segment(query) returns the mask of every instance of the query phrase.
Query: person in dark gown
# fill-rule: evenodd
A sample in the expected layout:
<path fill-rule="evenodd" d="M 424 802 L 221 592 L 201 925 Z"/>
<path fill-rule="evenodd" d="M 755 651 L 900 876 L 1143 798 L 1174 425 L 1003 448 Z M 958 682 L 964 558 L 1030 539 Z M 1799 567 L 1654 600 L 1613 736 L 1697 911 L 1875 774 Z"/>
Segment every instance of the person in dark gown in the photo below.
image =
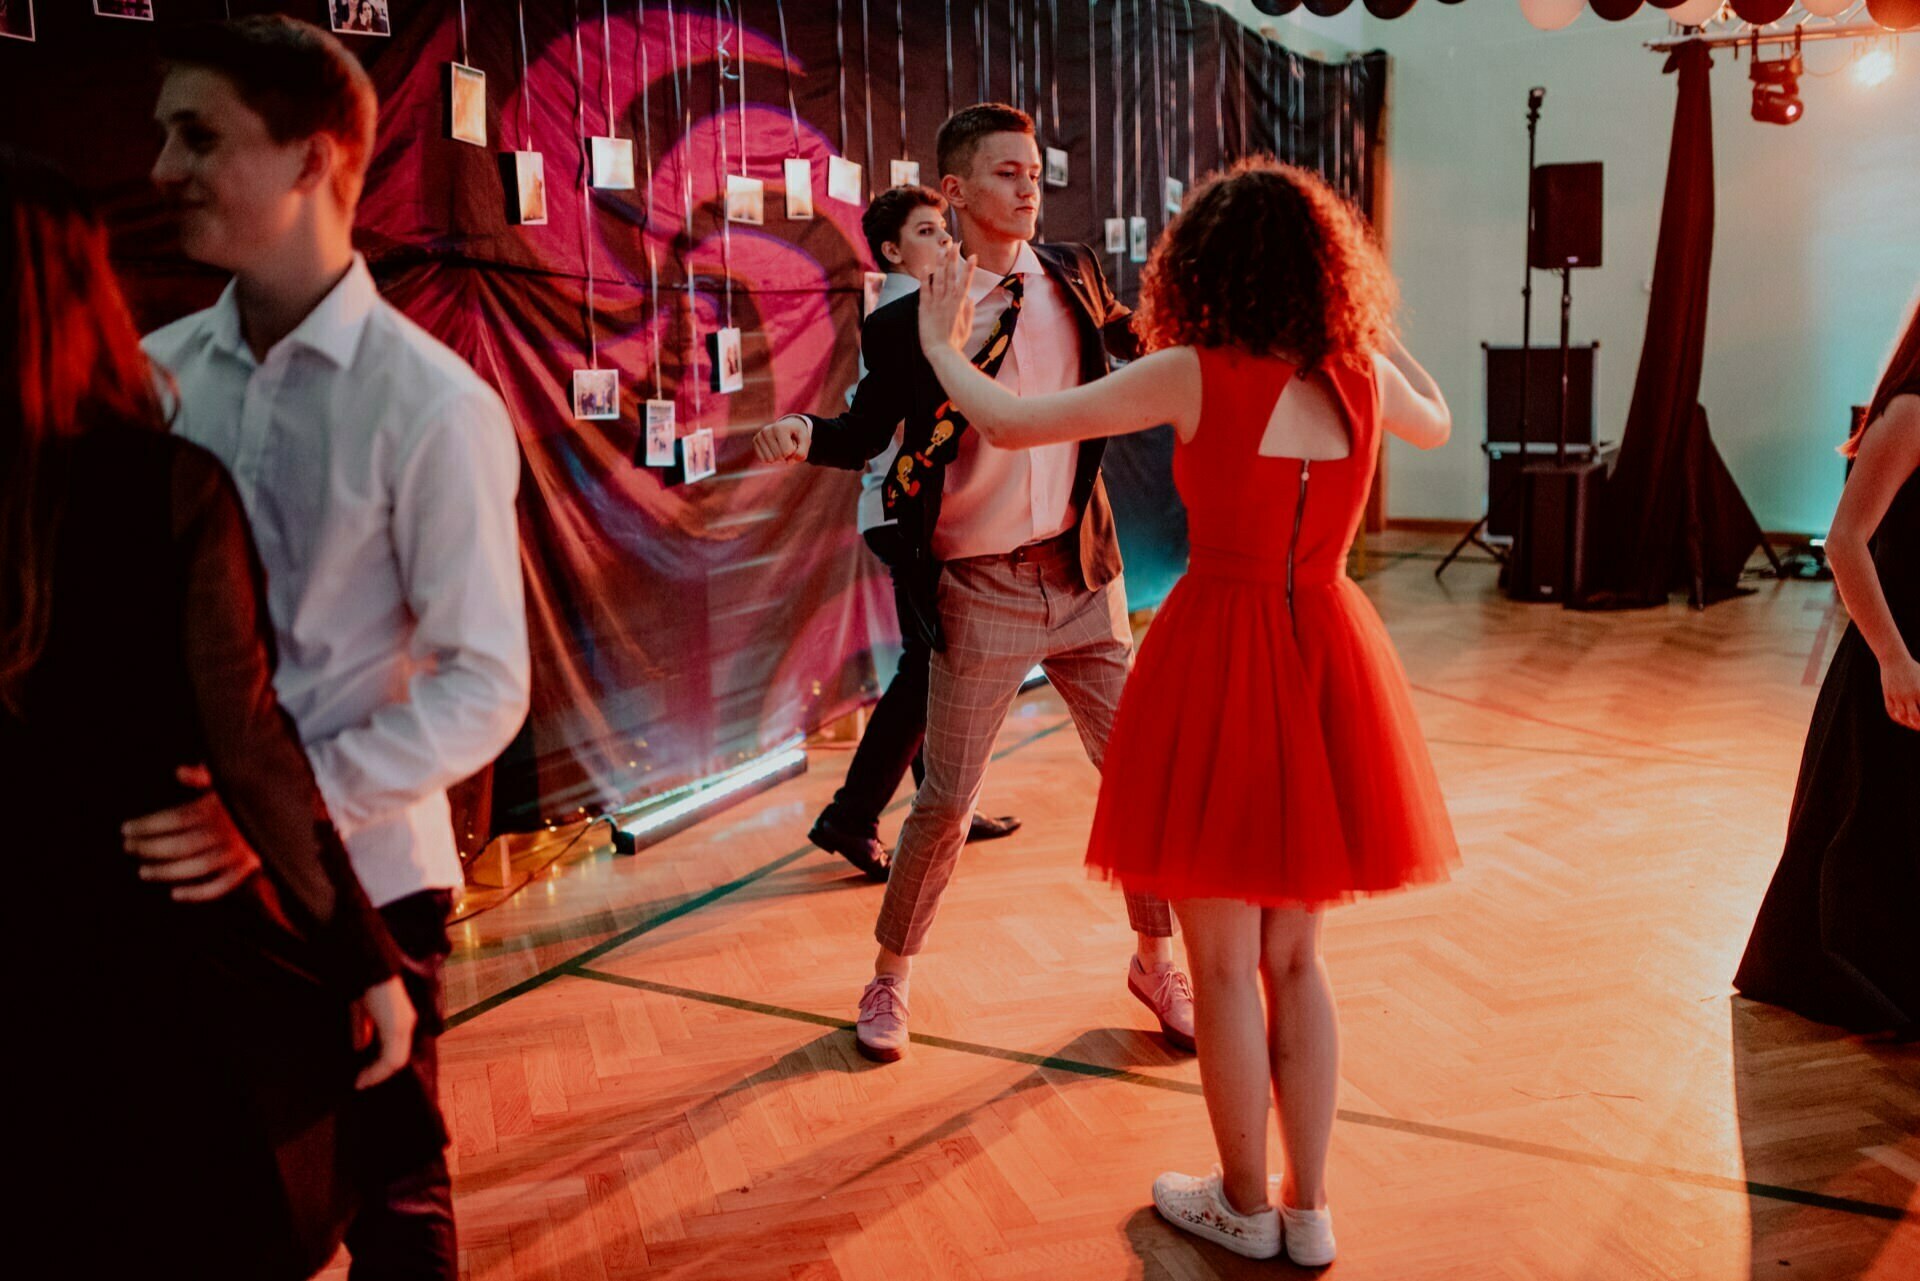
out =
<path fill-rule="evenodd" d="M 1854 460 L 1826 547 L 1838 591 L 1851 619 L 1828 670 L 1812 716 L 1789 822 L 1785 851 L 1761 908 L 1734 983 L 1742 995 L 1861 1033 L 1915 1034 L 1920 1013 L 1920 800 L 1920 668 L 1912 649 L 1920 644 L 1920 308 L 1915 308 L 1869 406 L 1865 425 L 1844 450 Z"/>
<path fill-rule="evenodd" d="M 273 696 L 271 636 L 247 522 L 230 479 L 212 455 L 166 432 L 158 389 L 108 262 L 106 232 L 77 190 L 50 168 L 0 147 L 0 508 L 0 811 L 7 815 L 10 876 L 0 903 L 10 1034 L 1 1089 L 14 1118 L 7 1150 L 11 1186 L 0 1232 L 59 1250 L 61 1276 L 287 1279 L 317 1272 L 335 1251 L 352 1204 L 354 1090 L 390 1078 L 406 1063 L 415 1016 L 397 973 L 398 953 L 349 868 L 294 730 Z M 125 847 L 125 822 L 216 795 L 255 856 L 245 869 L 156 886 Z M 162 842 L 154 854 L 190 869 L 198 851 Z M 356 1050 L 356 1033 L 368 1024 L 372 1044 Z"/>

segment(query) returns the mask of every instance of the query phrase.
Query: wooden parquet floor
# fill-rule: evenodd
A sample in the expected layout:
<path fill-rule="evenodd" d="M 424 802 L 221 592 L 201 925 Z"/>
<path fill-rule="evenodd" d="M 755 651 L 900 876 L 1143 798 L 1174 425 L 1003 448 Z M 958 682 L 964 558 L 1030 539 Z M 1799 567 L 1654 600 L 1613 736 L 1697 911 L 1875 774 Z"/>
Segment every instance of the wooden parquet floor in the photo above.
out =
<path fill-rule="evenodd" d="M 1336 910 L 1325 935 L 1346 1043 L 1330 1183 L 1342 1249 L 1338 1278 L 1920 1279 L 1920 1048 L 1869 1043 L 1733 997 L 1728 983 L 1776 858 L 1814 686 L 1837 634 L 1830 586 L 1781 583 L 1709 610 L 1590 615 L 1505 602 L 1487 565 L 1463 564 L 1434 582 L 1435 537 L 1389 534 L 1366 584 L 1401 647 L 1466 858 L 1452 884 Z M 463 1276 L 482 1281 L 1166 1278 L 1181 1281 L 1294 1274 L 1287 1263 L 1251 1263 L 1173 1232 L 1152 1213 L 1147 1186 L 1162 1168 L 1205 1170 L 1213 1158 L 1193 1060 L 1168 1052 L 1122 984 L 1129 939 L 1119 894 L 1082 876 L 1079 860 L 1097 781 L 1055 696 L 1039 689 L 1016 706 L 988 782 L 988 807 L 1027 820 L 1016 838 L 968 850 L 911 990 L 917 1043 L 905 1063 L 880 1068 L 857 1057 L 847 1027 L 869 966 L 879 891 L 803 840 L 846 765 L 844 753 L 817 753 L 810 772 L 630 860 L 592 849 L 456 931 L 443 1085 L 453 1131 Z"/>

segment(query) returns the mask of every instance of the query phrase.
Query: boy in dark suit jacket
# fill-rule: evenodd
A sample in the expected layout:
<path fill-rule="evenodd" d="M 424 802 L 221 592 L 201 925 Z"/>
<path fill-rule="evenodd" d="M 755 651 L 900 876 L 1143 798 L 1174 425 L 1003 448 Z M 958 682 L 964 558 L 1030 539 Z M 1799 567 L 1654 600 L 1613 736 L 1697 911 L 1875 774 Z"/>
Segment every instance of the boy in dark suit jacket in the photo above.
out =
<path fill-rule="evenodd" d="M 995 739 L 1026 674 L 1039 662 L 1070 709 L 1092 761 L 1099 765 L 1131 660 L 1131 637 L 1112 513 L 1099 472 L 1104 440 L 1017 451 L 999 450 L 978 439 L 948 402 L 920 347 L 916 293 L 877 309 L 863 328 L 864 377 L 847 412 L 834 418 L 790 414 L 760 430 L 754 443 L 760 458 L 858 469 L 886 449 L 904 419 L 903 443 L 882 491 L 887 514 L 901 525 L 899 579 L 914 624 L 932 649 L 924 780 L 902 832 L 875 932 L 882 950 L 860 1004 L 858 1048 L 872 1060 L 897 1061 L 908 1046 L 907 976 L 955 867 Z M 1136 352 L 1127 309 L 1114 298 L 1091 251 L 1078 245 L 1035 245 L 1043 169 L 1031 119 L 1008 105 L 981 104 L 959 111 L 941 127 L 938 143 L 942 190 L 958 217 L 963 244 L 981 263 L 975 287 L 975 363 L 1018 393 L 1062 391 L 1105 375 L 1110 356 Z M 1128 988 L 1153 1011 L 1169 1041 L 1191 1050 L 1192 1000 L 1186 975 L 1173 964 L 1171 912 L 1161 899 L 1129 893 L 1126 903 L 1139 946 L 1129 965 Z"/>

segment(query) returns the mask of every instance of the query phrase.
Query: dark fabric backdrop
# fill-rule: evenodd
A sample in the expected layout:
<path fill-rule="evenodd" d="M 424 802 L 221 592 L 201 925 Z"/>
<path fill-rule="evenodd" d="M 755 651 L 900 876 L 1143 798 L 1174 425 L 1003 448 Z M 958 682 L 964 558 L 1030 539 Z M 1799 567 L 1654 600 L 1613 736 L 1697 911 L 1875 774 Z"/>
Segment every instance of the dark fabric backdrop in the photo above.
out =
<path fill-rule="evenodd" d="M 1688 43 L 1672 52 L 1664 70 L 1677 74 L 1676 110 L 1645 338 L 1617 465 L 1602 492 L 1589 581 L 1577 608 L 1604 609 L 1649 607 L 1664 604 L 1675 589 L 1684 588 L 1696 609 L 1736 593 L 1746 559 L 1763 540 L 1762 530 L 1711 440 L 1705 409 L 1699 404 L 1714 229 L 1713 134 L 1710 85 L 1711 54 L 1704 44 Z"/>
<path fill-rule="evenodd" d="M 1036 113 L 1043 142 L 1069 151 L 1070 186 L 1047 193 L 1042 237 L 1101 243 L 1105 217 L 1144 212 L 1155 235 L 1164 224 L 1162 178 L 1193 180 L 1244 150 L 1268 150 L 1323 171 L 1365 209 L 1387 68 L 1383 54 L 1331 66 L 1292 54 L 1196 1 L 916 0 L 905 4 L 904 68 L 893 5 L 881 0 L 794 0 L 784 5 L 799 123 L 788 115 L 778 6 L 767 0 L 730 4 L 666 4 L 547 0 L 525 4 L 526 76 L 514 4 L 468 0 L 464 60 L 487 73 L 489 148 L 445 139 L 441 79 L 463 40 L 452 0 L 393 0 L 391 40 L 348 36 L 382 94 L 381 128 L 357 234 L 387 298 L 469 360 L 503 393 L 525 455 L 520 507 L 536 677 L 530 723 L 496 770 L 495 819 L 509 828 L 566 820 L 675 788 L 786 741 L 874 695 L 871 650 L 896 638 L 886 579 L 856 538 L 852 474 L 751 465 L 750 430 L 783 411 L 831 409 L 854 376 L 862 272 L 870 268 L 855 206 L 826 198 L 826 160 L 837 153 L 867 165 L 868 192 L 887 183 L 887 162 L 904 152 L 934 181 L 934 133 L 950 107 L 993 96 Z M 181 259 L 144 177 L 154 155 L 155 25 L 94 18 L 84 5 L 39 0 L 39 43 L 0 41 L 0 137 L 58 159 L 110 203 L 118 252 L 144 325 L 208 304 L 223 281 Z M 1184 515 L 1171 489 L 1171 439 L 1151 434 L 1118 442 L 1107 463 L 1135 605 L 1156 603 L 1186 562 Z M 699 483 L 632 463 L 656 359 L 683 433 L 710 426 L 719 438 L 719 475 Z M 615 133 L 651 139 L 634 192 L 595 191 L 583 219 L 583 136 L 608 132 L 609 72 Z M 587 363 L 588 259 L 599 362 L 622 373 L 620 420 L 580 423 L 569 416 L 569 372 Z M 495 152 L 523 146 L 545 153 L 548 225 L 508 225 Z M 745 332 L 746 390 L 727 398 L 710 393 L 704 335 L 729 316 Z M 767 181 L 765 227 L 723 222 L 721 145 L 738 174 L 744 136 L 747 173 Z M 796 151 L 814 161 L 815 220 L 784 221 L 781 160 Z M 222 0 L 160 0 L 159 27 L 222 14 Z M 278 10 L 325 24 L 323 2 L 261 5 L 233 0 L 232 13 Z M 1111 254 L 1104 259 L 1122 297 L 1133 297 L 1139 268 Z"/>

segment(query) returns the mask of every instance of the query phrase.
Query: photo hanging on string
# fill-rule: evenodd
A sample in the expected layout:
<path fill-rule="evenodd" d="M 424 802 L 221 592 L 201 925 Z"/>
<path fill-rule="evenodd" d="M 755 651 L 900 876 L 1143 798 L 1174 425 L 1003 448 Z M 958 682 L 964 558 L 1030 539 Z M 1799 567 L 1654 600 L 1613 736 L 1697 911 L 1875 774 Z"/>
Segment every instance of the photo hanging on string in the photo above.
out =
<path fill-rule="evenodd" d="M 708 335 L 707 342 L 711 363 L 710 386 L 716 393 L 729 394 L 741 391 L 744 386 L 744 373 L 741 330 L 728 326 Z"/>
<path fill-rule="evenodd" d="M 627 138 L 595 136 L 589 139 L 590 179 L 592 187 L 609 190 L 631 190 L 635 188 L 635 156 L 633 140 Z"/>
<path fill-rule="evenodd" d="M 1148 223 L 1145 216 L 1131 216 L 1128 222 L 1129 234 L 1129 260 L 1137 264 L 1146 263 L 1148 255 Z"/>
<path fill-rule="evenodd" d="M 33 0 L 0 0 L 0 37 L 32 42 L 36 39 L 34 21 Z"/>
<path fill-rule="evenodd" d="M 756 226 L 764 226 L 764 184 L 762 180 L 730 173 L 726 179 L 726 217 L 728 221 Z"/>
<path fill-rule="evenodd" d="M 332 32 L 339 34 L 386 37 L 390 35 L 389 0 L 326 0 Z"/>
<path fill-rule="evenodd" d="M 644 461 L 648 467 L 671 467 L 675 461 L 676 432 L 675 421 L 675 403 L 669 400 L 649 399 L 645 404 L 644 436 L 645 444 Z"/>
<path fill-rule="evenodd" d="M 919 163 L 911 160 L 895 159 L 890 162 L 890 185 L 895 187 L 906 186 L 918 186 L 921 182 L 921 171 Z"/>
<path fill-rule="evenodd" d="M 1169 215 L 1177 215 L 1182 211 L 1186 186 L 1180 179 L 1169 177 L 1165 179 L 1164 208 Z"/>
<path fill-rule="evenodd" d="M 1108 253 L 1123 254 L 1127 252 L 1128 244 L 1128 224 L 1126 218 L 1117 217 L 1105 219 L 1105 248 Z"/>
<path fill-rule="evenodd" d="M 1063 149 L 1048 146 L 1045 150 L 1045 186 L 1053 188 L 1066 188 L 1069 184 L 1069 154 Z"/>
<path fill-rule="evenodd" d="M 830 198 L 851 204 L 862 204 L 862 171 L 860 165 L 842 157 L 834 156 L 829 159 L 828 182 L 828 194 Z"/>
<path fill-rule="evenodd" d="M 544 225 L 547 221 L 547 204 L 542 153 L 529 151 L 501 152 L 499 157 L 506 194 L 507 218 L 509 222 L 520 225 Z"/>
<path fill-rule="evenodd" d="M 790 221 L 802 221 L 814 219 L 814 208 L 810 160 L 803 158 L 788 158 L 783 164 L 786 218 Z"/>
<path fill-rule="evenodd" d="M 94 12 L 98 16 L 150 22 L 154 20 L 153 0 L 94 0 Z"/>
<path fill-rule="evenodd" d="M 486 107 L 485 73 L 478 69 L 455 62 L 446 64 L 445 92 L 447 137 L 484 148 L 488 145 Z"/>
<path fill-rule="evenodd" d="M 700 429 L 684 438 L 682 444 L 685 480 L 690 483 L 712 476 L 717 471 L 715 441 L 712 429 Z"/>
<path fill-rule="evenodd" d="M 583 420 L 611 420 L 620 418 L 618 374 L 617 369 L 574 369 L 572 376 L 573 417 Z"/>

